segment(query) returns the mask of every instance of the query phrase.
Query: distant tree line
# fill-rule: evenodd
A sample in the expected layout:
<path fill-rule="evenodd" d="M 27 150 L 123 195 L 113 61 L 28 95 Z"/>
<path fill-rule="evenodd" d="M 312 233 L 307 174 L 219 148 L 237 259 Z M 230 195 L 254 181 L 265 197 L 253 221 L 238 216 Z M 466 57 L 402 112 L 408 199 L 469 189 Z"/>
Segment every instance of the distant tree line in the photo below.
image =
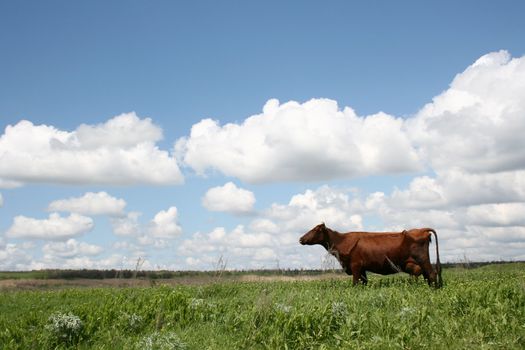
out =
<path fill-rule="evenodd" d="M 281 275 L 286 276 L 311 275 L 317 275 L 329 272 L 339 274 L 344 273 L 340 268 L 327 270 L 315 269 L 269 269 L 247 270 L 237 270 L 183 271 L 177 271 L 159 270 L 155 271 L 135 270 L 128 269 L 124 270 L 111 269 L 109 270 L 85 269 L 52 269 L 28 271 L 23 272 L 19 271 L 15 272 L 0 272 L 0 279 L 13 278 L 59 279 L 130 279 L 134 278 L 145 279 L 168 279 L 184 277 L 196 277 L 200 276 L 204 277 L 223 276 L 239 276 L 246 275 L 269 276 Z M 509 263 L 523 263 L 524 261 L 510 261 L 473 262 L 465 260 L 461 262 L 441 264 L 443 268 L 465 268 L 469 269 L 489 265 Z"/>
<path fill-rule="evenodd" d="M 120 278 L 125 279 L 137 278 L 144 279 L 168 279 L 180 277 L 211 276 L 215 276 L 220 272 L 221 276 L 227 276 L 254 275 L 262 276 L 283 275 L 293 276 L 298 275 L 317 275 L 327 272 L 322 270 L 288 269 L 277 270 L 275 269 L 251 270 L 231 270 L 217 271 L 213 270 L 207 271 L 194 271 L 190 270 L 184 271 L 175 271 L 161 270 L 155 271 L 137 270 L 117 270 L 113 269 L 109 270 L 84 269 L 78 270 L 70 270 L 54 269 L 52 270 L 43 270 L 39 271 L 40 278 L 51 279 L 73 279 L 77 278 L 92 279 L 116 279 Z M 342 271 L 334 271 L 338 273 Z"/>

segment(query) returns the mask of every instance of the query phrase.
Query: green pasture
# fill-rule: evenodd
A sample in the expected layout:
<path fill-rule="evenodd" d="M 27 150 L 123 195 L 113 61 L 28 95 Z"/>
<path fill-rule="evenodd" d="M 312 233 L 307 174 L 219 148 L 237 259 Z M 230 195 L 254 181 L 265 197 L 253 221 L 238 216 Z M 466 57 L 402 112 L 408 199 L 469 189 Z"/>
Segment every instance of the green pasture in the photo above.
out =
<path fill-rule="evenodd" d="M 525 264 L 515 263 L 468 269 L 444 269 L 445 287 L 439 290 L 429 288 L 422 280 L 414 282 L 405 275 L 390 277 L 371 275 L 369 285 L 352 287 L 350 278 L 344 279 L 286 282 L 215 282 L 204 285 L 156 286 L 145 288 L 90 288 L 37 291 L 2 291 L 0 295 L 0 349 L 299 349 L 525 349 Z"/>

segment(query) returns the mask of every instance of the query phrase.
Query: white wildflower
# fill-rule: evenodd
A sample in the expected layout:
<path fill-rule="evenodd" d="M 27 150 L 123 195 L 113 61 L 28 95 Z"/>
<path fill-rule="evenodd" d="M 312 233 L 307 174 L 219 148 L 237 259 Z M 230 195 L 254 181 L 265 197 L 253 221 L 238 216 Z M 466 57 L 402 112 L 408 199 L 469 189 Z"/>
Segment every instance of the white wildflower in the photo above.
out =
<path fill-rule="evenodd" d="M 125 328 L 126 328 L 132 331 L 137 331 L 142 327 L 143 323 L 143 319 L 141 316 L 134 313 L 130 314 L 123 312 L 122 317 L 124 321 Z"/>
<path fill-rule="evenodd" d="M 136 345 L 136 349 L 147 350 L 170 350 L 187 349 L 187 345 L 183 342 L 180 339 L 174 332 L 155 332 L 151 334 L 142 338 Z"/>
<path fill-rule="evenodd" d="M 193 297 L 190 301 L 189 306 L 191 309 L 197 309 L 203 306 L 205 303 L 204 299 L 194 298 Z"/>
<path fill-rule="evenodd" d="M 275 309 L 283 313 L 290 313 L 292 309 L 292 306 L 280 303 L 276 303 L 275 305 Z"/>
<path fill-rule="evenodd" d="M 71 341 L 79 336 L 83 326 L 83 323 L 79 317 L 71 313 L 63 313 L 59 312 L 51 315 L 48 320 L 48 324 L 44 327 L 61 341 Z"/>
<path fill-rule="evenodd" d="M 401 318 L 404 318 L 409 316 L 415 313 L 416 309 L 412 307 L 403 307 L 398 314 Z"/>
<path fill-rule="evenodd" d="M 340 319 L 345 318 L 348 314 L 348 310 L 347 305 L 343 302 L 333 302 L 332 305 L 332 314 L 334 318 Z"/>

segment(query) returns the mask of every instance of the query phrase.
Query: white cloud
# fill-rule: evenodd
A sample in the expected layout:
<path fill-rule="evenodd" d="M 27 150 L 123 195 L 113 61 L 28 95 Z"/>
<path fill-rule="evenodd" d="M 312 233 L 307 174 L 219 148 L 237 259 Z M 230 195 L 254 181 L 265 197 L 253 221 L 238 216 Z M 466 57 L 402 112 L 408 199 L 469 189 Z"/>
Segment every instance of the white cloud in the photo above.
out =
<path fill-rule="evenodd" d="M 162 130 L 148 118 L 140 120 L 133 112 L 115 117 L 102 124 L 92 126 L 82 125 L 72 132 L 62 131 L 52 126 L 42 125 L 34 125 L 28 121 L 21 121 L 15 125 L 8 125 L 0 139 L 0 184 L 13 185 L 24 183 L 111 184 L 127 185 L 138 184 L 152 184 L 156 185 L 179 184 L 183 182 L 183 177 L 174 158 L 166 151 L 159 150 L 155 143 L 162 137 Z"/>
<path fill-rule="evenodd" d="M 253 248 L 268 247 L 273 246 L 272 236 L 266 233 L 246 233 L 244 228 L 242 225 L 238 225 L 227 237 L 227 241 L 235 247 L 248 248 Z"/>
<path fill-rule="evenodd" d="M 408 189 L 404 190 L 394 189 L 391 201 L 402 208 L 432 208 L 441 207 L 446 204 L 446 200 L 443 187 L 436 179 L 426 176 L 414 178 L 409 185 Z"/>
<path fill-rule="evenodd" d="M 141 247 L 133 243 L 131 243 L 127 241 L 117 241 L 111 245 L 112 248 L 116 250 L 120 250 L 138 252 L 140 257 L 140 255 L 145 255 L 145 252 L 141 249 L 144 247 Z"/>
<path fill-rule="evenodd" d="M 69 239 L 65 242 L 54 242 L 48 243 L 43 246 L 42 251 L 47 255 L 52 257 L 61 258 L 71 258 L 79 256 L 91 256 L 100 254 L 103 250 L 103 248 L 99 246 L 90 244 L 84 242 L 80 242 L 74 239 Z"/>
<path fill-rule="evenodd" d="M 206 119 L 194 125 L 189 136 L 178 140 L 175 147 L 180 159 L 199 174 L 205 174 L 208 169 L 215 169 L 228 176 L 234 176 L 248 182 L 323 180 L 414 171 L 420 169 L 421 161 L 425 160 L 437 172 L 456 170 L 474 174 L 517 170 L 525 167 L 525 143 L 522 136 L 525 130 L 525 57 L 512 59 L 506 50 L 487 54 L 456 76 L 448 89 L 434 99 L 411 118 L 401 119 L 382 113 L 364 117 L 358 115 L 350 108 L 339 109 L 336 102 L 328 99 L 313 99 L 302 104 L 293 101 L 281 104 L 276 100 L 269 100 L 263 108 L 263 113 L 249 117 L 240 124 L 228 124 L 221 126 L 217 121 Z"/>
<path fill-rule="evenodd" d="M 94 226 L 93 219 L 73 213 L 66 217 L 62 217 L 57 213 L 51 213 L 48 219 L 41 220 L 23 216 L 16 216 L 11 227 L 6 231 L 6 236 L 12 238 L 30 238 L 48 240 L 63 240 L 83 234 L 92 230 Z"/>
<path fill-rule="evenodd" d="M 252 268 L 261 267 L 261 261 L 270 259 L 272 264 L 275 264 L 274 260 L 277 255 L 276 250 L 279 244 L 279 237 L 262 232 L 247 232 L 243 225 L 239 225 L 229 232 L 222 227 L 217 227 L 210 232 L 205 234 L 198 232 L 193 235 L 191 239 L 187 239 L 182 242 L 178 249 L 179 254 L 186 257 L 186 261 L 193 267 L 197 266 L 204 269 L 216 268 L 219 259 L 223 259 L 228 268 Z"/>
<path fill-rule="evenodd" d="M 144 142 L 150 142 L 154 143 L 162 139 L 162 129 L 152 123 L 151 118 L 139 119 L 134 112 L 126 114 L 122 114 L 113 118 L 102 124 L 94 125 L 90 125 L 82 124 L 77 128 L 74 139 L 70 139 L 71 142 L 86 149 L 96 149 L 102 147 L 107 147 L 122 148 L 131 147 Z"/>
<path fill-rule="evenodd" d="M 187 257 L 185 260 L 186 264 L 191 267 L 196 266 L 201 264 L 201 260 L 193 257 Z"/>
<path fill-rule="evenodd" d="M 271 234 L 275 234 L 279 232 L 280 230 L 279 226 L 275 224 L 275 223 L 268 219 L 263 218 L 259 218 L 251 221 L 250 224 L 249 229 L 254 232 L 262 232 Z"/>
<path fill-rule="evenodd" d="M 504 229 L 508 226 L 525 226 L 525 203 L 510 203 L 488 204 L 473 206 L 468 208 L 466 214 L 468 223 L 481 226 L 498 226 Z"/>
<path fill-rule="evenodd" d="M 15 181 L 7 180 L 0 178 L 0 189 L 11 189 L 21 187 L 23 186 L 23 183 Z"/>
<path fill-rule="evenodd" d="M 66 266 L 70 269 L 109 269 L 113 268 L 126 269 L 135 269 L 135 262 L 120 254 L 113 254 L 106 257 L 75 256 L 65 258 L 52 255 L 44 255 L 43 259 L 32 264 L 39 266 L 40 269 L 45 268 L 62 268 Z M 147 269 L 151 266 L 145 263 L 142 268 Z"/>
<path fill-rule="evenodd" d="M 135 236 L 139 235 L 142 231 L 141 226 L 137 219 L 141 216 L 141 213 L 135 212 L 130 212 L 124 217 L 120 217 L 112 218 L 111 221 L 112 228 L 114 233 L 119 236 Z"/>
<path fill-rule="evenodd" d="M 23 248 L 16 244 L 9 243 L 7 244 L 0 244 L 0 270 L 5 271 L 10 271 L 23 270 L 28 269 L 32 262 L 32 258 Z"/>
<path fill-rule="evenodd" d="M 152 246 L 156 248 L 165 248 L 171 245 L 170 240 L 179 237 L 182 233 L 182 229 L 178 222 L 178 211 L 176 207 L 172 206 L 166 210 L 159 211 L 149 223 L 145 224 L 140 223 L 139 219 L 142 214 L 137 212 L 131 212 L 122 217 L 115 217 L 111 219 L 111 223 L 114 234 L 118 236 L 134 238 L 139 245 L 146 246 Z"/>
<path fill-rule="evenodd" d="M 253 206 L 256 200 L 254 194 L 250 191 L 237 187 L 233 182 L 229 182 L 224 185 L 212 188 L 208 190 L 202 200 L 202 203 L 204 207 L 211 211 L 218 211 L 227 212 L 235 214 L 242 214 L 249 213 L 253 210 Z"/>
<path fill-rule="evenodd" d="M 497 172 L 523 169 L 525 165 L 525 142 L 522 136 L 525 132 L 525 57 L 512 59 L 506 50 L 487 54 L 479 59 L 464 71 L 456 76 L 449 88 L 424 107 L 412 118 L 407 121 L 407 129 L 411 139 L 419 149 L 421 156 L 427 160 L 436 171 L 449 170 L 453 168 L 472 173 Z"/>
<path fill-rule="evenodd" d="M 155 238 L 174 238 L 179 236 L 182 232 L 182 228 L 178 225 L 177 221 L 178 217 L 178 212 L 176 207 L 172 206 L 167 210 L 158 212 L 150 223 L 147 231 L 148 235 L 149 235 Z"/>
<path fill-rule="evenodd" d="M 100 215 L 119 216 L 123 216 L 126 203 L 123 199 L 118 199 L 109 195 L 108 193 L 104 192 L 92 193 L 94 192 L 87 192 L 81 197 L 74 197 L 67 199 L 56 200 L 50 203 L 48 207 L 48 211 L 67 211 L 80 214 L 89 215 Z"/>
<path fill-rule="evenodd" d="M 1 193 L 0 194 L 0 207 L 2 207 L 4 202 L 3 201 L 3 197 Z"/>
<path fill-rule="evenodd" d="M 443 229 L 456 230 L 463 227 L 460 219 L 461 215 L 457 210 L 437 209 L 430 209 L 423 205 L 421 208 L 408 208 L 396 207 L 396 203 L 387 196 L 381 196 L 377 193 L 371 195 L 367 200 L 369 212 L 370 213 L 379 217 L 381 221 L 374 229 L 368 228 L 366 230 L 391 231 L 400 231 L 406 229 L 421 227 L 431 227 L 439 230 Z"/>
<path fill-rule="evenodd" d="M 413 178 L 407 189 L 395 189 L 389 199 L 392 205 L 403 208 L 450 208 L 491 203 L 514 202 L 525 201 L 525 170 L 475 174 L 454 169 L 447 171 L 442 171 L 434 178 L 426 176 Z"/>
<path fill-rule="evenodd" d="M 227 124 L 221 127 L 217 121 L 206 119 L 192 126 L 190 137 L 179 139 L 176 144 L 176 152 L 184 163 L 192 168 L 199 174 L 204 174 L 207 169 L 216 169 L 228 176 L 234 176 L 248 182 L 261 182 L 314 180 L 407 172 L 419 169 L 419 160 L 403 129 L 403 120 L 383 113 L 363 117 L 357 116 L 351 108 L 339 109 L 335 101 L 326 99 L 313 99 L 302 104 L 293 101 L 281 104 L 276 100 L 269 100 L 264 107 L 262 114 L 251 116 L 241 124 Z"/>
<path fill-rule="evenodd" d="M 268 248 L 260 248 L 262 249 L 257 249 L 253 255 L 253 259 L 257 261 L 261 261 L 270 263 L 267 265 L 271 266 L 278 257 L 274 249 Z M 271 265 L 269 264 L 272 263 Z"/>
<path fill-rule="evenodd" d="M 268 218 L 274 221 L 279 221 L 284 227 L 285 231 L 302 231 L 308 229 L 321 222 L 326 222 L 339 229 L 356 230 L 362 229 L 362 218 L 360 214 L 363 210 L 363 206 L 358 200 L 350 198 L 347 190 L 341 190 L 325 185 L 313 190 L 308 189 L 304 193 L 295 195 L 292 197 L 287 205 L 273 203 L 265 214 Z"/>
<path fill-rule="evenodd" d="M 505 256 L 506 260 L 513 259 L 516 258 L 508 253 L 510 253 L 506 248 L 506 244 L 513 242 L 525 244 L 525 226 L 494 227 L 474 226 L 469 226 L 468 230 L 474 234 L 478 238 L 485 240 L 485 243 L 491 243 L 495 253 L 501 256 Z M 485 244 L 478 244 L 473 247 L 481 247 Z"/>

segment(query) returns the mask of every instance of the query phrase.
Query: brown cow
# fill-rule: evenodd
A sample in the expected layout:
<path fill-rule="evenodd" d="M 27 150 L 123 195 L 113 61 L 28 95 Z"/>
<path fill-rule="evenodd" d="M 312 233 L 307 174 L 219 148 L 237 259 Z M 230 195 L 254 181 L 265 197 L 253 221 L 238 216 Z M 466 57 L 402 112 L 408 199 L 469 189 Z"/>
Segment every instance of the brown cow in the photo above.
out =
<path fill-rule="evenodd" d="M 361 280 L 362 284 L 367 284 L 366 270 L 372 272 L 384 275 L 392 274 L 403 271 L 417 277 L 422 273 L 429 285 L 433 285 L 437 288 L 442 287 L 441 268 L 439 259 L 438 242 L 436 231 L 430 228 L 412 229 L 408 231 L 396 232 L 350 232 L 342 234 L 328 228 L 323 223 L 316 226 L 301 237 L 299 241 L 302 245 L 311 245 L 320 244 L 329 252 L 337 258 L 346 273 L 353 276 L 353 285 L 357 284 Z M 429 253 L 429 244 L 431 240 L 431 233 L 435 235 L 436 245 L 436 272 L 431 266 Z"/>

